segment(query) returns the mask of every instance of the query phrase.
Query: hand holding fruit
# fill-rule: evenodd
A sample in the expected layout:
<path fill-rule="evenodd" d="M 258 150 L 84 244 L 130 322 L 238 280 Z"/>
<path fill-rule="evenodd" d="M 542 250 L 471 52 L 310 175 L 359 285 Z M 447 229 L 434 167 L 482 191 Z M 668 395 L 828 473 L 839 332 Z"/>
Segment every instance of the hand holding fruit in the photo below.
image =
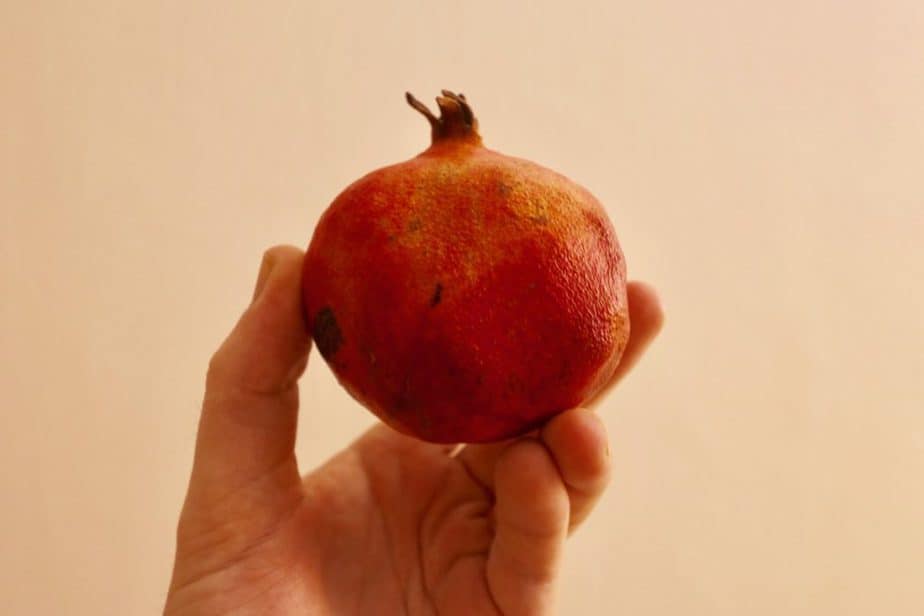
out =
<path fill-rule="evenodd" d="M 295 247 L 277 247 L 265 253 L 252 302 L 210 362 L 191 478 L 178 528 L 175 564 L 165 614 L 465 614 L 543 615 L 553 613 L 564 538 L 587 517 L 609 479 L 609 450 L 603 425 L 593 412 L 575 406 L 590 404 L 627 372 L 660 329 L 663 315 L 654 292 L 644 284 L 625 284 L 625 265 L 610 224 L 593 197 L 567 180 L 524 161 L 509 160 L 480 146 L 473 114 L 462 96 L 446 93 L 438 100 L 444 117 L 438 120 L 411 96 L 408 100 L 431 120 L 435 145 L 404 168 L 368 176 L 343 193 L 324 217 L 307 256 Z M 315 471 L 301 476 L 294 451 L 299 404 L 297 382 L 307 364 L 312 339 L 347 389 L 395 429 L 380 423 Z"/>
<path fill-rule="evenodd" d="M 446 446 L 421 442 L 382 425 L 375 427 L 323 466 L 301 477 L 293 449 L 299 403 L 296 382 L 306 365 L 310 340 L 304 328 L 300 294 L 301 250 L 279 247 L 266 253 L 255 299 L 210 363 L 191 479 L 177 534 L 176 560 L 165 612 L 170 615 L 205 614 L 466 614 L 552 614 L 564 536 L 587 516 L 608 481 L 608 450 L 602 424 L 591 412 L 579 408 L 557 416 L 534 436 L 501 443 L 468 446 L 454 457 Z M 648 287 L 630 283 L 627 294 L 634 328 L 615 379 L 625 373 L 657 333 L 662 319 L 657 299 Z"/>

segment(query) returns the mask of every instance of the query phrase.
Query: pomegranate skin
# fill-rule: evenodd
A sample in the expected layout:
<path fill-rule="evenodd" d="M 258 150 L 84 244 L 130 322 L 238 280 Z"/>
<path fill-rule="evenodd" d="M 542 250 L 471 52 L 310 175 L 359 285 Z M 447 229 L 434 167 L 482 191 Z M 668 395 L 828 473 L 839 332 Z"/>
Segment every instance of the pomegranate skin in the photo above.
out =
<path fill-rule="evenodd" d="M 588 191 L 563 176 L 528 161 L 506 156 L 483 147 L 465 98 L 446 92 L 437 100 L 444 115 L 433 124 L 433 145 L 417 157 L 370 173 L 343 190 L 321 217 L 304 258 L 303 295 L 306 320 L 318 349 L 344 388 L 358 401 L 394 428 L 427 441 L 447 443 L 496 441 L 529 431 L 559 412 L 583 404 L 611 379 L 629 336 L 625 261 L 614 230 L 602 206 Z"/>

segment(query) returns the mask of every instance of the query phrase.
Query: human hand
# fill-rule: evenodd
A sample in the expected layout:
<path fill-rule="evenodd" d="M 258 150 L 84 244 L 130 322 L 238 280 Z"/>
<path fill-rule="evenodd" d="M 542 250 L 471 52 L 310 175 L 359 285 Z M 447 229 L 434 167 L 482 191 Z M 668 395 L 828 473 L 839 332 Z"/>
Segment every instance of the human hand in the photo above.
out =
<path fill-rule="evenodd" d="M 560 560 L 566 536 L 589 515 L 609 479 L 609 453 L 604 426 L 591 410 L 575 409 L 562 413 L 533 434 L 501 443 L 455 447 L 424 443 L 379 424 L 319 468 L 301 477 L 294 451 L 299 402 L 297 380 L 306 368 L 310 344 L 301 313 L 300 277 L 303 252 L 291 247 L 276 247 L 265 254 L 253 301 L 210 362 L 190 483 L 178 527 L 176 558 L 165 615 L 246 614 L 444 614 L 548 615 L 554 608 Z M 660 329 L 663 315 L 653 290 L 633 282 L 628 286 L 632 332 L 613 384 L 629 370 Z"/>

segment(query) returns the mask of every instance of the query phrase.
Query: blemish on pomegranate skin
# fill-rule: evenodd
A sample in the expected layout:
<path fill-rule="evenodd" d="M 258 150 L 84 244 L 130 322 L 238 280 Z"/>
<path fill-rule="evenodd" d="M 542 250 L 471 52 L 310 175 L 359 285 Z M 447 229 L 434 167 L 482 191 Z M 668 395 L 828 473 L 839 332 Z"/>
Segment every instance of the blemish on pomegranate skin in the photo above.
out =
<path fill-rule="evenodd" d="M 431 298 L 430 303 L 431 308 L 437 306 L 441 302 L 442 296 L 443 287 L 442 283 L 437 283 L 433 294 Z"/>
<path fill-rule="evenodd" d="M 325 307 L 318 312 L 315 319 L 312 335 L 322 356 L 326 359 L 332 358 L 343 344 L 343 336 L 333 312 L 330 307 Z"/>
<path fill-rule="evenodd" d="M 407 411 L 411 406 L 411 402 L 409 396 L 409 378 L 407 375 L 403 378 L 400 390 L 394 400 L 393 410 L 398 413 L 401 414 Z"/>

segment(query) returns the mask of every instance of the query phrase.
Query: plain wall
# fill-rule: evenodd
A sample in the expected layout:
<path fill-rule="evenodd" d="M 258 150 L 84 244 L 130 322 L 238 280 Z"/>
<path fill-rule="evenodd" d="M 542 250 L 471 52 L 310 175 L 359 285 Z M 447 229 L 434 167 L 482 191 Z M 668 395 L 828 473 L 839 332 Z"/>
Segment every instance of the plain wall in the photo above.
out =
<path fill-rule="evenodd" d="M 924 613 L 924 5 L 920 0 L 648 1 L 494 3 L 468 2 L 3 2 L 0 8 L 0 436 L 0 612 L 7 614 L 152 614 L 160 612 L 171 568 L 175 523 L 185 488 L 207 359 L 246 305 L 264 247 L 282 242 L 305 246 L 321 211 L 346 184 L 374 167 L 411 157 L 428 144 L 428 126 L 402 100 L 406 89 L 429 101 L 442 88 L 462 90 L 474 104 L 488 146 L 553 167 L 587 186 L 606 204 L 626 252 L 631 277 L 657 284 L 668 313 L 667 327 L 651 352 L 601 409 L 613 439 L 616 479 L 594 516 L 570 543 L 563 583 L 563 615 L 899 615 Z M 372 422 L 315 355 L 305 378 L 298 453 L 305 470 L 324 460 Z"/>

